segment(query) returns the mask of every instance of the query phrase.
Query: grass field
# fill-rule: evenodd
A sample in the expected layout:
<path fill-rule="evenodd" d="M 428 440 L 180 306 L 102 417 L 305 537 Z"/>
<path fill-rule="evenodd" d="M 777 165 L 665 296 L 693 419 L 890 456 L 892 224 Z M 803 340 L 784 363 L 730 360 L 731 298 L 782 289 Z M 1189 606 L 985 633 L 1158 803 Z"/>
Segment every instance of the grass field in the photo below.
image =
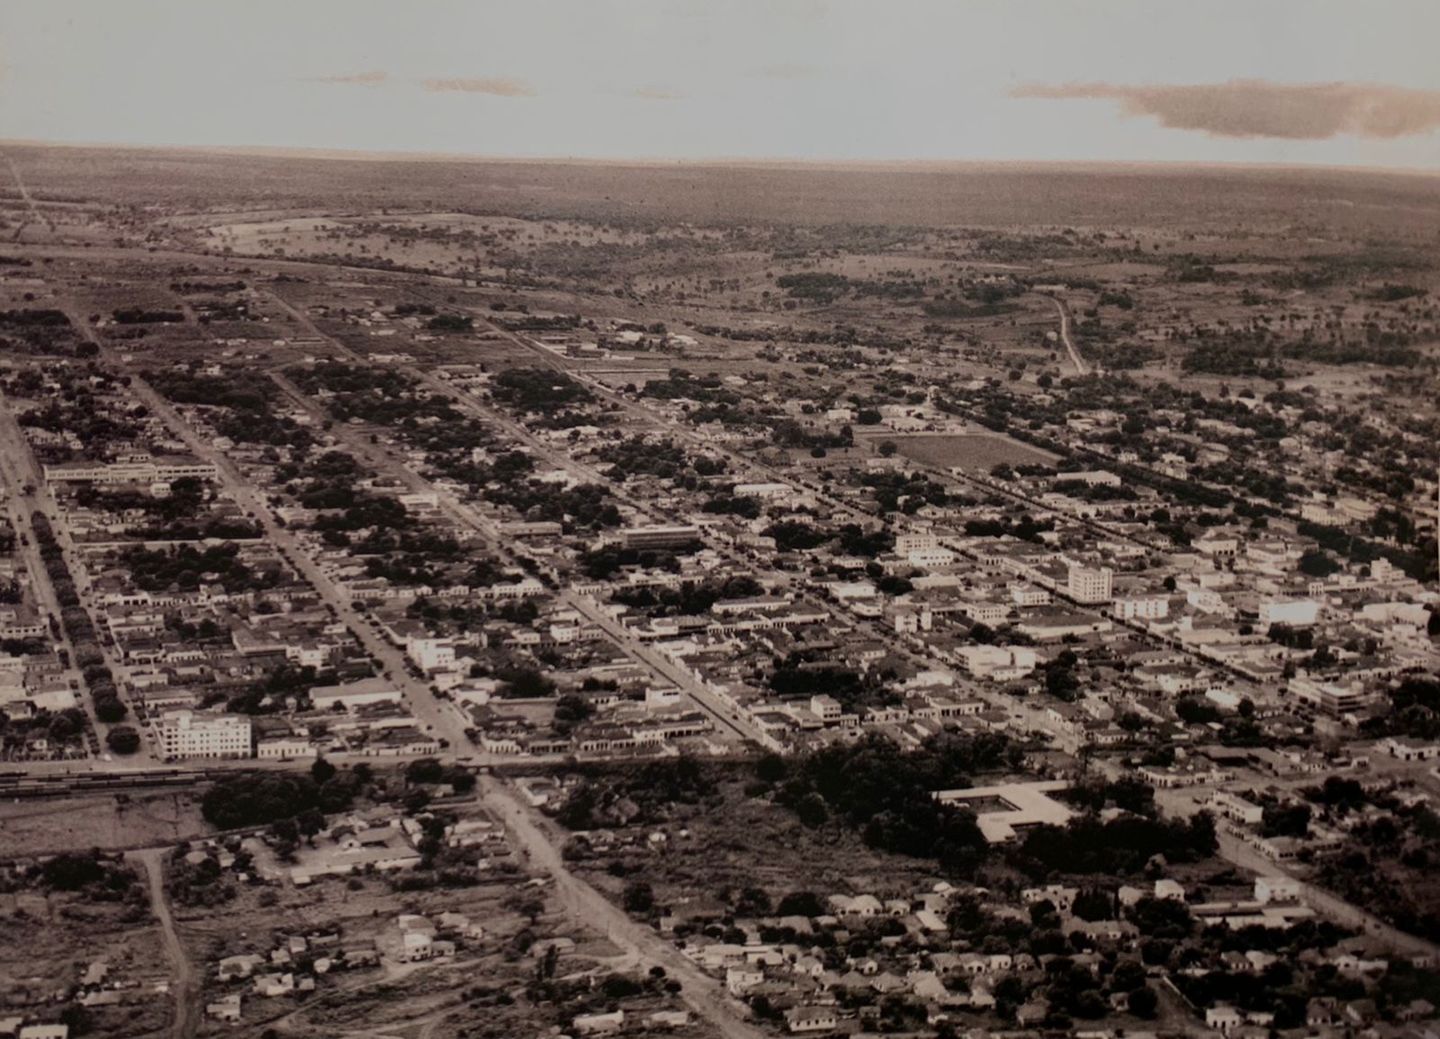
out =
<path fill-rule="evenodd" d="M 978 471 L 987 471 L 997 464 L 1049 464 L 1057 459 L 1052 454 L 997 434 L 985 433 L 905 437 L 894 439 L 900 454 L 919 462 L 946 468 L 957 466 Z"/>
<path fill-rule="evenodd" d="M 7 856 L 26 856 L 82 848 L 120 849 L 162 845 L 208 831 L 197 806 L 186 793 L 171 793 L 131 794 L 125 802 L 112 795 L 67 799 L 37 799 L 0 804 L 0 845 Z"/>

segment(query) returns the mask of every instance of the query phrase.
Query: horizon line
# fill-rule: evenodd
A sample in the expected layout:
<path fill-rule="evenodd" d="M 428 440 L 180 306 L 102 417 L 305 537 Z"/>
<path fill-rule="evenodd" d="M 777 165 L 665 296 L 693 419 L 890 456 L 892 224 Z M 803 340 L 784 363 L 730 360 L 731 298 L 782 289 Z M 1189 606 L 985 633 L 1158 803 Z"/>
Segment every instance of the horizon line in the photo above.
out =
<path fill-rule="evenodd" d="M 755 156 L 664 156 L 602 157 L 579 155 L 491 155 L 482 153 L 399 149 L 321 148 L 260 144 L 162 144 L 115 141 L 76 141 L 23 138 L 0 138 L 0 146 L 56 149 L 202 153 L 332 161 L 399 162 L 403 161 L 616 166 L 803 167 L 892 167 L 959 166 L 988 167 L 1131 167 L 1367 173 L 1434 178 L 1440 175 L 1440 168 L 1333 163 L 1279 162 L 1232 160 L 1114 158 L 1110 159 L 959 158 L 874 158 Z"/>

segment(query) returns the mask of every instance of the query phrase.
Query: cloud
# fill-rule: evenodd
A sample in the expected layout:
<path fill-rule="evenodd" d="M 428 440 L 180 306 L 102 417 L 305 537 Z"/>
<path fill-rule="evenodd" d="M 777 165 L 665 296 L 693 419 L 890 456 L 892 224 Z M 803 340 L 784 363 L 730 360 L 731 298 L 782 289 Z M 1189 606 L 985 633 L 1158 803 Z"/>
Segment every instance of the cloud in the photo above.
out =
<path fill-rule="evenodd" d="M 1119 101 L 1123 115 L 1155 118 L 1165 127 L 1199 131 L 1218 137 L 1318 140 L 1340 135 L 1384 139 L 1421 134 L 1440 128 L 1440 92 L 1361 83 L 1280 84 L 1261 80 L 1234 80 L 1220 84 L 1127 86 L 1106 83 L 1026 84 L 1011 90 L 1011 97 L 1049 99 L 1105 99 Z"/>
<path fill-rule="evenodd" d="M 356 73 L 315 77 L 308 78 L 310 82 L 351 85 L 372 86 L 377 86 L 387 81 L 388 75 L 384 70 L 373 70 Z"/>
<path fill-rule="evenodd" d="M 529 84 L 517 79 L 501 77 L 451 78 L 431 78 L 421 81 L 424 89 L 431 92 L 453 92 L 476 93 L 507 97 L 536 97 L 536 91 Z"/>
<path fill-rule="evenodd" d="M 812 78 L 818 75 L 818 70 L 811 66 L 803 64 L 787 63 L 782 63 L 763 66 L 757 70 L 760 75 L 769 78 L 781 80 L 796 80 Z"/>
<path fill-rule="evenodd" d="M 632 97 L 649 100 L 673 101 L 683 99 L 684 95 L 678 92 L 664 88 L 651 86 L 644 86 L 630 92 Z"/>

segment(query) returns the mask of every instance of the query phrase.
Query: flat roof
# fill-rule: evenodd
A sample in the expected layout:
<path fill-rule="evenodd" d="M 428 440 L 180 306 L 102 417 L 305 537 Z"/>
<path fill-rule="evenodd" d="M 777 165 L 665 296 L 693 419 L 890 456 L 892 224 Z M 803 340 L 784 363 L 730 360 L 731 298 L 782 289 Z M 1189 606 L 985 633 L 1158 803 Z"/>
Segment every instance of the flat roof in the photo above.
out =
<path fill-rule="evenodd" d="M 1037 825 L 1065 825 L 1075 813 L 1070 808 L 1048 795 L 1071 787 L 1069 781 L 1054 780 L 1026 783 L 1015 783 L 937 791 L 934 796 L 944 804 L 962 804 L 969 801 L 998 801 L 1009 807 L 1004 809 L 977 813 L 977 823 L 989 843 L 1003 843 L 1014 839 L 1017 829 Z"/>

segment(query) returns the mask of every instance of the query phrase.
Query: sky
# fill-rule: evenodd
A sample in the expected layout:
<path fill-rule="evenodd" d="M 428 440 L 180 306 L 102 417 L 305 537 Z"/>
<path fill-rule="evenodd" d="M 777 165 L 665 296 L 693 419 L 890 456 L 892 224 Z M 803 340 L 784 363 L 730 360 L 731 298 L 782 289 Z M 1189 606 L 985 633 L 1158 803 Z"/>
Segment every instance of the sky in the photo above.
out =
<path fill-rule="evenodd" d="M 429 152 L 512 158 L 1242 162 L 1351 165 L 1440 170 L 1440 3 L 1430 0 L 598 0 L 4 0 L 0 5 L 0 140 Z"/>

